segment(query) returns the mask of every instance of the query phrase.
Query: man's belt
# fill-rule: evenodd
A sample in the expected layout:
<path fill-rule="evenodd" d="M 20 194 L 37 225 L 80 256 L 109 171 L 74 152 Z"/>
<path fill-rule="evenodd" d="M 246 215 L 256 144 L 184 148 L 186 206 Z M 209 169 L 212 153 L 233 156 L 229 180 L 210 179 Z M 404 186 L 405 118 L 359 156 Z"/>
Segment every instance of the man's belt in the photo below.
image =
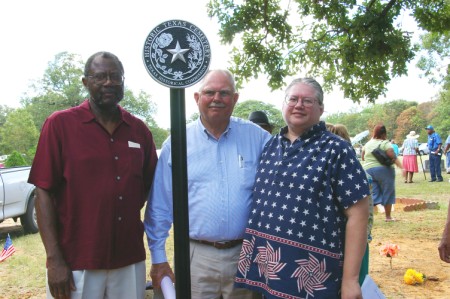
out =
<path fill-rule="evenodd" d="M 227 249 L 232 248 L 240 244 L 242 244 L 243 240 L 244 239 L 239 239 L 235 240 L 220 242 L 213 242 L 202 240 L 189 239 L 192 241 L 198 243 L 215 247 L 217 249 Z"/>

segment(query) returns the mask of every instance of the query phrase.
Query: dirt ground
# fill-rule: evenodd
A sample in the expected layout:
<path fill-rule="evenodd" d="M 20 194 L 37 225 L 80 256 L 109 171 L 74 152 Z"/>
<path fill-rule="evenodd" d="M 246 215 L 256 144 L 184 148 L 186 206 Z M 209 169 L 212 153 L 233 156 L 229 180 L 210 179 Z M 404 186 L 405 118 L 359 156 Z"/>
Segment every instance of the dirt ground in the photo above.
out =
<path fill-rule="evenodd" d="M 398 255 L 392 259 L 392 270 L 390 266 L 389 258 L 379 254 L 380 249 L 390 237 L 377 235 L 377 222 L 384 221 L 384 214 L 375 215 L 375 220 L 373 232 L 374 238 L 370 245 L 370 255 L 369 274 L 376 283 L 387 298 L 406 298 L 410 299 L 421 298 L 450 298 L 450 264 L 445 263 L 440 260 L 437 248 L 440 238 L 431 238 L 427 240 L 419 239 L 413 236 L 395 237 L 393 243 L 397 244 L 400 248 Z M 407 269 L 413 269 L 424 274 L 428 277 L 424 284 L 412 286 L 404 283 L 403 277 Z M 402 213 L 415 213 L 400 211 L 403 205 L 396 205 L 395 217 L 401 219 L 397 222 L 389 224 L 394 231 L 397 225 L 405 225 L 401 218 L 407 217 Z M 436 235 L 436 232 L 428 232 L 432 235 Z"/>
<path fill-rule="evenodd" d="M 388 258 L 379 254 L 379 250 L 386 240 L 386 236 L 380 236 L 377 230 L 377 224 L 385 218 L 382 214 L 376 214 L 373 232 L 374 238 L 370 245 L 370 261 L 369 274 L 379 287 L 387 299 L 396 298 L 406 298 L 410 299 L 421 298 L 450 298 L 450 264 L 443 263 L 439 258 L 437 248 L 439 242 L 439 238 L 421 239 L 405 236 L 400 237 L 396 236 L 394 243 L 400 246 L 399 255 L 392 260 L 392 270 Z M 424 284 L 414 286 L 406 285 L 403 281 L 403 276 L 407 268 L 412 268 L 424 274 L 431 279 L 426 280 Z M 11 221 L 6 221 L 0 224 L 0 231 L 5 232 L 20 229 L 22 228 Z M 45 289 L 40 292 L 20 292 L 27 298 L 40 299 L 45 297 Z M 402 206 L 396 205 L 395 216 L 401 219 L 403 215 Z M 397 225 L 404 225 L 401 220 L 399 222 L 389 223 L 394 231 Z M 152 299 L 152 291 L 147 291 L 146 299 Z M 4 297 L 0 293 L 0 298 L 10 298 Z"/>

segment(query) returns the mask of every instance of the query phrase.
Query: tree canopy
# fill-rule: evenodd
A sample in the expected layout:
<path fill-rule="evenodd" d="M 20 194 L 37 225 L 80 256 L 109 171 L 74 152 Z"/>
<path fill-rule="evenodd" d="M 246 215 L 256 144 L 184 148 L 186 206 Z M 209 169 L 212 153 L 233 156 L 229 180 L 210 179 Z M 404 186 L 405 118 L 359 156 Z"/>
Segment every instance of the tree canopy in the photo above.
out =
<path fill-rule="evenodd" d="M 1 143 L 0 144 L 0 151 L 4 154 L 8 154 L 15 150 L 21 153 L 27 153 L 29 149 L 34 147 L 37 143 L 39 135 L 38 131 L 34 124 L 32 115 L 23 109 L 18 109 L 9 113 L 4 124 L 0 128 Z"/>
<path fill-rule="evenodd" d="M 208 5 L 208 15 L 217 18 L 221 27 L 219 34 L 223 43 L 231 43 L 236 40 L 240 40 L 240 45 L 233 48 L 232 55 L 232 70 L 237 76 L 239 86 L 245 81 L 262 73 L 268 75 L 268 84 L 273 90 L 283 86 L 286 77 L 299 73 L 303 76 L 322 77 L 324 89 L 329 90 L 334 86 L 339 86 L 345 97 L 359 103 L 363 99 L 373 103 L 380 95 L 385 94 L 387 85 L 393 77 L 407 74 L 407 65 L 414 57 L 419 47 L 412 44 L 412 33 L 402 29 L 402 17 L 406 14 L 411 14 L 420 29 L 441 34 L 449 31 L 450 25 L 450 2 L 445 0 L 389 1 L 374 0 L 364 1 L 347 0 L 341 1 L 319 1 L 297 0 L 291 1 L 269 0 L 249 0 L 245 1 L 223 0 L 211 0 Z"/>
<path fill-rule="evenodd" d="M 429 82 L 435 84 L 444 83 L 445 77 L 446 75 L 450 74 L 450 64 L 447 62 L 450 57 L 450 30 L 443 32 L 435 32 L 427 33 L 421 36 L 422 48 L 424 52 L 420 57 L 417 65 L 423 72 L 423 76 L 427 78 Z"/>
<path fill-rule="evenodd" d="M 48 64 L 48 68 L 45 71 L 42 79 L 38 81 L 31 86 L 32 91 L 28 93 L 25 97 L 21 99 L 21 103 L 25 108 L 33 117 L 36 127 L 40 129 L 44 121 L 52 112 L 65 109 L 79 105 L 88 95 L 81 81 L 84 71 L 84 64 L 79 55 L 66 52 L 55 54 L 55 59 Z M 125 88 L 124 98 L 120 103 L 126 110 L 145 121 L 150 126 L 157 126 L 153 116 L 157 110 L 157 105 L 151 101 L 151 96 L 141 90 L 137 96 L 129 88 Z"/>
<path fill-rule="evenodd" d="M 11 154 L 4 163 L 6 167 L 27 166 L 27 163 L 23 156 L 17 151 L 13 151 Z"/>

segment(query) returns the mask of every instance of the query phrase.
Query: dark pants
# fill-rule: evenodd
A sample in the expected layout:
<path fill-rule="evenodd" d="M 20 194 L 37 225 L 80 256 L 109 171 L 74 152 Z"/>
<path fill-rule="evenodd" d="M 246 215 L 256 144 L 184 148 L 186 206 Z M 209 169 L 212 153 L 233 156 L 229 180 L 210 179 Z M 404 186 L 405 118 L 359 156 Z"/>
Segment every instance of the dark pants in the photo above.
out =
<path fill-rule="evenodd" d="M 439 180 L 437 181 L 442 181 L 443 179 L 441 172 L 441 159 L 442 155 L 436 155 L 432 153 L 430 153 L 429 155 L 430 173 L 431 179 L 432 181 Z"/>

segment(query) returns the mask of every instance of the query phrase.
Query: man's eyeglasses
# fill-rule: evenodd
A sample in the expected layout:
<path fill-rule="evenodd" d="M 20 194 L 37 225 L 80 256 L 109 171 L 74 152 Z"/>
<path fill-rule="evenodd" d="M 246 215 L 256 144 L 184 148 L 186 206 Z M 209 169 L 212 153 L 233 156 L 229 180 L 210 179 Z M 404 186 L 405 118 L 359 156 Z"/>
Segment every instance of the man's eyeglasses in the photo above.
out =
<path fill-rule="evenodd" d="M 119 85 L 123 84 L 124 80 L 124 76 L 119 73 L 109 73 L 111 74 L 105 73 L 97 73 L 92 75 L 88 75 L 87 78 L 91 79 L 95 84 L 100 85 L 101 85 L 107 82 L 109 77 L 109 81 L 114 85 Z"/>
<path fill-rule="evenodd" d="M 217 94 L 215 93 L 219 93 L 219 97 L 222 98 L 227 98 L 232 96 L 233 92 L 228 90 L 222 90 L 218 91 L 212 90 L 204 90 L 203 89 L 202 94 L 208 98 L 212 98 Z"/>
<path fill-rule="evenodd" d="M 299 101 L 305 108 L 309 108 L 313 106 L 314 102 L 315 102 L 318 100 L 314 98 L 304 97 L 306 98 L 301 98 L 294 96 L 286 96 L 285 98 L 285 102 L 289 107 L 293 107 L 296 106 Z"/>

